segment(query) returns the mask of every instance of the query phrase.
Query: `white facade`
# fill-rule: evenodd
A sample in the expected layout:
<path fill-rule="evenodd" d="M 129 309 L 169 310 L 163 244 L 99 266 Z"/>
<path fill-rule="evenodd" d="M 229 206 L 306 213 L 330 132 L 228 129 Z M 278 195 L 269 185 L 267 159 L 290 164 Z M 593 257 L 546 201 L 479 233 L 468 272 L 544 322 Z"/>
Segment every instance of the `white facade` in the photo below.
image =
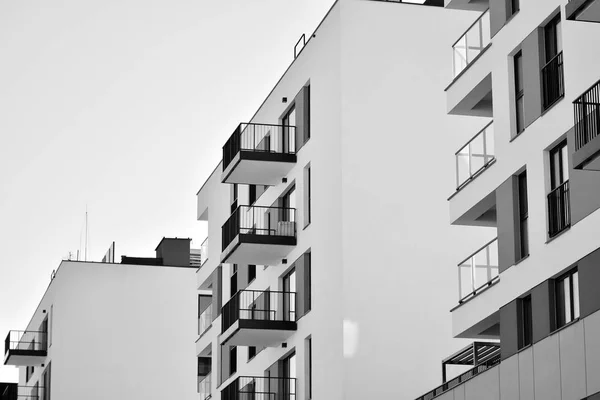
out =
<path fill-rule="evenodd" d="M 230 298 L 231 264 L 222 263 L 222 228 L 231 214 L 231 184 L 221 183 L 223 171 L 221 163 L 198 192 L 198 219 L 208 222 L 208 259 L 197 272 L 199 294 L 213 294 L 213 325 L 197 340 L 197 355 L 211 357 L 211 396 L 220 400 L 222 390 L 239 376 L 261 376 L 278 360 L 295 350 L 296 399 L 360 399 L 390 396 L 400 399 L 414 399 L 439 381 L 438 354 L 451 352 L 462 345 L 451 340 L 448 306 L 456 296 L 454 264 L 493 235 L 464 229 L 459 233 L 468 250 L 458 248 L 448 237 L 457 232 L 446 223 L 445 199 L 454 187 L 454 157 L 457 135 L 465 141 L 483 126 L 482 122 L 445 115 L 445 99 L 439 94 L 451 80 L 451 45 L 478 14 L 429 6 L 372 1 L 341 0 L 337 2 L 249 123 L 280 124 L 282 116 L 300 90 L 310 84 L 310 138 L 297 153 L 297 160 L 283 182 L 269 187 L 254 205 L 271 207 L 291 186 L 295 184 L 297 243 L 286 257 L 288 263 L 256 268 L 258 277 L 243 289 L 281 291 L 283 278 L 291 264 L 309 250 L 311 254 L 311 311 L 298 320 L 297 329 L 282 343 L 266 348 L 248 363 L 245 347 L 238 348 L 236 373 L 230 377 L 222 365 L 229 362 L 220 349 L 221 319 L 218 302 L 225 305 Z M 305 169 L 311 165 L 311 223 L 305 227 L 308 194 Z M 237 205 L 248 205 L 248 186 L 240 184 Z M 312 377 L 308 374 L 307 337 L 312 340 Z M 221 286 L 214 273 L 222 268 Z M 312 378 L 312 397 L 307 392 Z M 240 275 L 246 266 L 239 264 Z"/>
<path fill-rule="evenodd" d="M 190 268 L 62 261 L 26 330 L 37 331 L 45 318 L 48 318 L 47 357 L 33 367 L 33 374 L 26 380 L 28 366 L 20 366 L 19 386 L 44 386 L 42 375 L 50 370 L 50 391 L 42 398 L 63 400 L 76 399 L 102 400 L 109 399 L 197 399 L 195 381 L 196 361 L 194 356 L 195 324 L 193 317 L 196 307 L 196 292 L 194 282 L 195 269 Z"/>

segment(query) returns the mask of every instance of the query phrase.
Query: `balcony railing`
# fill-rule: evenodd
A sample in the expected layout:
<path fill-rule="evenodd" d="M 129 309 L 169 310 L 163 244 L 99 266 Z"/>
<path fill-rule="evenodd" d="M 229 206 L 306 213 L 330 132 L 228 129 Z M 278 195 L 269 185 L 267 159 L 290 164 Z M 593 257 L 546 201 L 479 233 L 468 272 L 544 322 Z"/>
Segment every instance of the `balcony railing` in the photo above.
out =
<path fill-rule="evenodd" d="M 459 305 L 480 293 L 496 282 L 499 278 L 497 237 L 489 242 L 458 265 L 459 297 Z"/>
<path fill-rule="evenodd" d="M 296 232 L 295 209 L 291 208 L 251 206 L 239 206 L 222 227 L 222 250 L 225 250 L 230 243 L 240 234 L 248 235 L 277 236 L 296 237 Z"/>
<path fill-rule="evenodd" d="M 292 292 L 243 290 L 237 292 L 222 308 L 222 332 L 224 332 L 238 320 L 271 321 L 296 321 L 296 293 Z"/>
<path fill-rule="evenodd" d="M 211 386 L 212 379 L 212 375 L 210 372 L 198 385 L 198 391 L 200 395 L 200 400 L 207 400 L 211 398 L 212 397 Z"/>
<path fill-rule="evenodd" d="M 563 54 L 561 51 L 545 65 L 542 70 L 543 92 L 543 104 L 544 110 L 546 110 L 564 96 L 564 85 L 563 62 Z"/>
<path fill-rule="evenodd" d="M 204 265 L 208 258 L 208 236 L 202 243 L 200 248 L 201 266 Z"/>
<path fill-rule="evenodd" d="M 491 122 L 479 132 L 455 154 L 456 160 L 456 180 L 457 190 L 459 190 L 468 182 L 475 178 L 481 172 L 489 166 L 491 162 L 495 160 L 493 122 Z"/>
<path fill-rule="evenodd" d="M 600 133 L 600 81 L 599 81 L 578 98 L 574 101 L 575 127 L 575 150 L 577 151 L 583 147 Z"/>
<path fill-rule="evenodd" d="M 571 218 L 570 217 L 570 204 L 569 181 L 567 180 L 548 194 L 549 231 L 549 237 L 551 238 L 557 235 L 566 229 L 570 227 Z"/>
<path fill-rule="evenodd" d="M 228 140 L 223 147 L 223 170 L 225 170 L 230 163 L 240 151 L 246 151 L 262 153 L 272 153 L 295 154 L 295 136 L 296 126 L 247 123 L 241 123 Z"/>
<path fill-rule="evenodd" d="M 417 398 L 416 400 L 430 400 L 444 393 L 445 392 L 454 388 L 474 377 L 500 364 L 501 360 L 500 353 L 497 356 L 479 364 L 473 368 L 453 379 L 444 383 L 426 394 Z"/>
<path fill-rule="evenodd" d="M 46 332 L 38 331 L 21 331 L 11 330 L 5 340 L 5 355 L 10 350 L 33 351 L 47 351 Z"/>
<path fill-rule="evenodd" d="M 198 320 L 199 326 L 198 332 L 200 336 L 210 328 L 212 324 L 213 318 L 213 308 L 212 303 L 210 306 L 201 313 Z"/>
<path fill-rule="evenodd" d="M 222 400 L 296 400 L 296 378 L 290 378 L 258 377 L 242 376 L 235 380 L 222 390 L 221 395 Z"/>
<path fill-rule="evenodd" d="M 490 17 L 489 10 L 483 13 L 455 43 L 453 46 L 453 75 L 455 78 L 467 68 L 491 42 Z"/>
<path fill-rule="evenodd" d="M 18 386 L 16 389 L 16 398 L 14 391 L 10 387 L 6 387 L 0 399 L 3 400 L 38 400 L 44 398 L 43 393 L 43 387 L 35 386 Z"/>

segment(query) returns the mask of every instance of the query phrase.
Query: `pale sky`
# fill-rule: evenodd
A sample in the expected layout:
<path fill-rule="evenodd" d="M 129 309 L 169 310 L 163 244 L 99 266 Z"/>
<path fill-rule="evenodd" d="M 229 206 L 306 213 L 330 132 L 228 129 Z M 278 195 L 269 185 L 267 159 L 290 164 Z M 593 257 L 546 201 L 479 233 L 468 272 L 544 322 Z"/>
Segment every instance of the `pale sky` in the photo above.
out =
<path fill-rule="evenodd" d="M 302 33 L 311 34 L 332 4 L 331 0 L 0 0 L 0 237 L 0 339 L 4 339 L 10 329 L 24 330 L 50 280 L 51 273 L 68 254 L 82 248 L 86 206 L 89 213 L 88 260 L 100 260 L 112 241 L 116 241 L 117 259 L 123 254 L 134 256 L 152 256 L 161 237 L 193 237 L 193 246 L 198 248 L 205 236 L 205 226 L 196 220 L 195 194 L 221 158 L 221 148 L 238 123 L 249 120 L 293 59 L 293 48 Z M 0 366 L 0 381 L 17 381 L 17 368 Z"/>

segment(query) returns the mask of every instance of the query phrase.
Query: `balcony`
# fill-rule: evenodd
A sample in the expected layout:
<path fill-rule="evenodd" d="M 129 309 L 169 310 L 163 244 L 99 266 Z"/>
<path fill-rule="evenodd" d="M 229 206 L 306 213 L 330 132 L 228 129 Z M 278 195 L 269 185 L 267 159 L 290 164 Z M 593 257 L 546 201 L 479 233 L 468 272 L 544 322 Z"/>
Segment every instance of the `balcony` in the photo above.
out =
<path fill-rule="evenodd" d="M 200 315 L 198 319 L 198 332 L 199 336 L 201 336 L 212 326 L 213 316 L 213 308 L 212 304 L 205 309 Z"/>
<path fill-rule="evenodd" d="M 486 50 L 491 43 L 490 17 L 489 10 L 483 13 L 453 45 L 453 77 L 456 78 L 463 73 L 464 70 L 480 56 L 482 52 Z"/>
<path fill-rule="evenodd" d="M 296 245 L 296 210 L 292 208 L 249 206 L 239 206 L 222 227 L 222 249 L 221 262 L 232 263 L 259 265 L 276 265 L 282 262 Z"/>
<path fill-rule="evenodd" d="M 37 400 L 44 399 L 44 387 L 34 386 L 16 386 L 16 393 L 9 387 L 6 388 L 4 392 L 0 398 L 2 400 Z"/>
<path fill-rule="evenodd" d="M 221 400 L 296 400 L 296 378 L 259 377 L 241 376 L 232 382 L 221 391 Z"/>
<path fill-rule="evenodd" d="M 500 349 L 500 343 L 474 342 L 472 345 L 468 346 L 446 359 L 442 362 L 443 380 L 443 384 L 415 400 L 430 400 L 458 386 L 480 374 L 500 364 L 501 360 Z M 465 366 L 475 366 L 447 382 L 446 378 L 446 370 L 448 365 Z"/>
<path fill-rule="evenodd" d="M 578 98 L 574 101 L 575 127 L 575 151 L 573 154 L 573 165 L 575 169 L 600 171 L 600 80 Z"/>
<path fill-rule="evenodd" d="M 297 328 L 296 317 L 296 293 L 290 292 L 264 291 L 243 290 L 237 292 L 222 308 L 222 333 L 219 339 L 221 344 L 263 347 L 269 347 L 276 346 L 290 337 Z"/>
<path fill-rule="evenodd" d="M 209 373 L 198 383 L 198 392 L 200 395 L 200 400 L 207 400 L 211 398 L 212 396 L 211 386 L 212 382 L 212 375 L 213 374 Z"/>
<path fill-rule="evenodd" d="M 5 340 L 5 357 L 4 364 L 16 366 L 32 366 L 41 365 L 44 361 L 47 355 L 47 351 L 46 332 L 36 331 L 10 331 Z"/>
<path fill-rule="evenodd" d="M 223 166 L 222 183 L 230 183 L 264 185 L 274 185 L 281 183 L 281 179 L 286 176 L 296 162 L 295 145 L 296 127 L 292 126 L 246 123 L 241 123 L 223 147 Z"/>
<path fill-rule="evenodd" d="M 586 22 L 593 22 L 600 23 L 600 0 L 570 0 L 567 4 L 565 8 L 566 14 L 566 18 L 569 20 L 581 21 Z"/>
<path fill-rule="evenodd" d="M 567 180 L 548 194 L 548 209 L 549 237 L 552 238 L 556 236 L 570 227 L 570 202 L 569 181 Z"/>
<path fill-rule="evenodd" d="M 456 183 L 457 191 L 477 177 L 495 161 L 494 148 L 494 139 L 493 122 L 491 122 L 479 132 L 455 154 L 456 160 Z"/>
<path fill-rule="evenodd" d="M 494 284 L 499 280 L 498 250 L 497 237 L 471 255 L 458 265 L 459 299 L 459 305 L 476 296 Z"/>
<path fill-rule="evenodd" d="M 564 97 L 564 83 L 563 60 L 563 53 L 561 52 L 554 57 L 542 68 L 543 106 L 544 111 L 548 109 L 557 102 Z"/>

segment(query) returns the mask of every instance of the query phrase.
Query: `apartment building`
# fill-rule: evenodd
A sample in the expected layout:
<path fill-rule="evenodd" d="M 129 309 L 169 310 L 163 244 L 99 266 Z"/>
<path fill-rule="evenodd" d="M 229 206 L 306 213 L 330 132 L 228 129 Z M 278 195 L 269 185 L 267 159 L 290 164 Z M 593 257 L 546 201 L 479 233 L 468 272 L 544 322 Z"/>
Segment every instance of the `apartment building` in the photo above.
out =
<path fill-rule="evenodd" d="M 453 167 L 456 133 L 466 142 L 486 121 L 448 116 L 442 90 L 452 79 L 451 46 L 479 13 L 445 9 L 441 1 L 427 1 L 423 4 L 394 1 L 341 0 L 336 2 L 252 118 L 234 127 L 225 127 L 223 158 L 197 193 L 198 219 L 207 223 L 208 238 L 203 247 L 202 265 L 198 270 L 197 382 L 200 399 L 356 399 L 379 398 L 413 399 L 442 379 L 436 363 L 439 354 L 452 351 L 461 345 L 452 340 L 447 304 L 456 294 L 449 284 L 457 274 L 447 266 L 450 259 L 464 256 L 448 238 L 453 231 L 447 222 L 446 195 L 455 188 Z M 464 228 L 460 234 L 465 243 L 475 246 L 495 233 L 491 228 L 485 233 Z"/>
<path fill-rule="evenodd" d="M 110 258 L 104 262 L 61 261 L 47 289 L 24 331 L 10 331 L 6 337 L 4 364 L 19 367 L 19 385 L 6 390 L 6 400 L 88 399 L 93 400 L 120 399 L 197 399 L 195 384 L 196 359 L 193 354 L 195 337 L 194 331 L 196 306 L 195 267 L 190 267 L 190 239 L 177 239 L 165 238 L 157 245 L 155 258 L 122 257 L 122 263 L 114 263 Z"/>
<path fill-rule="evenodd" d="M 457 188 L 449 199 L 451 223 L 476 230 L 490 227 L 496 230 L 496 238 L 473 251 L 471 256 L 458 263 L 459 301 L 452 304 L 453 337 L 474 340 L 472 344 L 442 360 L 444 372 L 442 384 L 417 399 L 446 399 L 559 400 L 600 399 L 600 227 L 599 131 L 600 127 L 600 0 L 491 0 L 487 1 L 445 0 L 445 8 L 477 11 L 481 14 L 453 47 L 454 78 L 446 88 L 448 114 L 487 119 L 489 126 L 479 132 L 456 154 Z M 458 237 L 453 243 L 464 247 Z"/>

